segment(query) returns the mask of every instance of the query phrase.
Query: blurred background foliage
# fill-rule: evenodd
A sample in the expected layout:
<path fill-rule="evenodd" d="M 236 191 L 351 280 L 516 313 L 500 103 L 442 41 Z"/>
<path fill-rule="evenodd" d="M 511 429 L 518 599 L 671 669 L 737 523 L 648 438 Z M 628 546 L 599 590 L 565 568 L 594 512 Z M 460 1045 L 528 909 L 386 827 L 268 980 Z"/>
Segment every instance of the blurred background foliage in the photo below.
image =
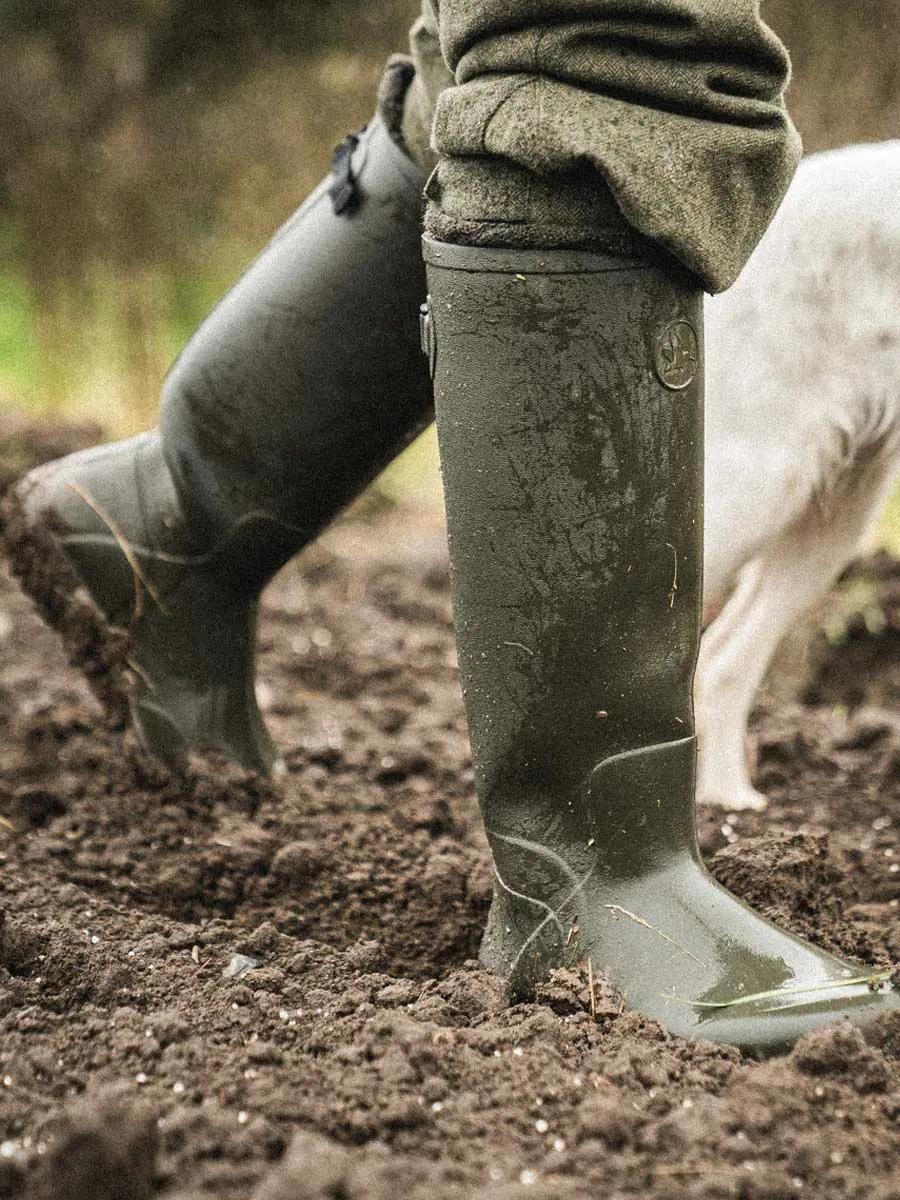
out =
<path fill-rule="evenodd" d="M 389 52 L 405 47 L 411 0 L 108 0 L 1 0 L 0 22 L 0 402 L 53 416 L 96 419 L 114 436 L 152 424 L 160 380 L 174 353 L 245 261 L 327 171 L 330 147 L 370 117 L 381 68 Z"/>
<path fill-rule="evenodd" d="M 245 261 L 326 172 L 331 147 L 370 116 L 381 67 L 389 52 L 403 49 L 416 0 L 37 0 L 1 0 L 0 22 L 0 403 L 53 417 L 97 420 L 115 437 L 153 424 L 160 381 L 174 353 Z M 809 150 L 900 135 L 900 74 L 897 70 L 899 0 L 764 0 L 764 14 L 791 47 L 795 68 L 790 104 Z"/>

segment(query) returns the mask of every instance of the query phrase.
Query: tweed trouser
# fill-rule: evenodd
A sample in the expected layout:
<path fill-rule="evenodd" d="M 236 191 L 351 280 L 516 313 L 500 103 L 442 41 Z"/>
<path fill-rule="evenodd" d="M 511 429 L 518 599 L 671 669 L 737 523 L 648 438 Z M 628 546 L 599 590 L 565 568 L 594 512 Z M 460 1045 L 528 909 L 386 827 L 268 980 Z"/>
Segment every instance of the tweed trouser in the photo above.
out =
<path fill-rule="evenodd" d="M 423 0 L 422 14 L 410 33 L 416 76 L 404 110 L 403 133 L 411 153 L 433 171 L 428 190 L 427 229 L 444 240 L 515 247 L 587 247 L 623 254 L 656 246 L 688 267 L 709 291 L 721 291 L 734 280 L 777 208 L 799 158 L 799 140 L 782 103 L 789 67 L 785 49 L 759 16 L 759 0 Z"/>

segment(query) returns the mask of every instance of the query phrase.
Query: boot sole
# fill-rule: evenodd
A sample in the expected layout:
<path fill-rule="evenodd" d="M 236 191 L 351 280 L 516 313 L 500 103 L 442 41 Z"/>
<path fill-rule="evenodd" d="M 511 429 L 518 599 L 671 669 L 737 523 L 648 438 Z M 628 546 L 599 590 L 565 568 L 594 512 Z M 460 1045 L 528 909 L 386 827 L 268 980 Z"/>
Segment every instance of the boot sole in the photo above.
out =
<path fill-rule="evenodd" d="M 4 498 L 0 506 L 0 544 L 22 589 L 33 601 L 44 621 L 60 636 L 70 663 L 82 673 L 103 709 L 106 722 L 114 729 L 124 729 L 130 722 L 130 698 L 134 689 L 134 674 L 127 662 L 131 643 L 128 631 L 109 622 L 95 602 L 47 522 L 41 523 L 30 517 L 14 488 Z"/>

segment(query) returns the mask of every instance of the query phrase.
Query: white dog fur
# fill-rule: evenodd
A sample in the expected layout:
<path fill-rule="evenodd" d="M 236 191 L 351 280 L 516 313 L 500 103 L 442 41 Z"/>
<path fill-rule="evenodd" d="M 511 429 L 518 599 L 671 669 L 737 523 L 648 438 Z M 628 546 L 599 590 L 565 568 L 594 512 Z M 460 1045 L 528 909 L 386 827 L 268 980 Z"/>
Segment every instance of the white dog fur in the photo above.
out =
<path fill-rule="evenodd" d="M 745 752 L 747 722 L 754 697 L 779 642 L 798 616 L 826 591 L 852 556 L 862 535 L 880 510 L 900 471 L 900 140 L 830 151 L 805 159 L 776 218 L 732 290 L 706 303 L 707 404 L 705 571 L 704 601 L 707 612 L 720 610 L 703 635 L 695 687 L 700 754 L 698 792 L 699 800 L 736 809 L 765 807 L 765 799 L 750 783 Z"/>

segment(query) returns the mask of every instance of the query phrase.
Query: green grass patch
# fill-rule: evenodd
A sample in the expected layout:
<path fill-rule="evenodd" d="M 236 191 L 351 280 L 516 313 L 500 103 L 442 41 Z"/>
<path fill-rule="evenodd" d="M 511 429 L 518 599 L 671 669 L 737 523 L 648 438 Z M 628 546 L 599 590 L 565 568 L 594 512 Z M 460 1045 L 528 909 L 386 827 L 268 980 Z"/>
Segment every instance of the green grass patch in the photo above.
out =
<path fill-rule="evenodd" d="M 894 556 L 900 558 L 900 485 L 892 492 L 873 532 L 874 544 L 876 548 L 883 548 Z"/>
<path fill-rule="evenodd" d="M 35 408 L 39 408 L 40 342 L 37 333 L 37 314 L 30 291 L 21 273 L 7 267 L 0 271 L 0 399 L 12 398 Z M 10 262 L 4 238 L 0 236 L 0 262 Z"/>

